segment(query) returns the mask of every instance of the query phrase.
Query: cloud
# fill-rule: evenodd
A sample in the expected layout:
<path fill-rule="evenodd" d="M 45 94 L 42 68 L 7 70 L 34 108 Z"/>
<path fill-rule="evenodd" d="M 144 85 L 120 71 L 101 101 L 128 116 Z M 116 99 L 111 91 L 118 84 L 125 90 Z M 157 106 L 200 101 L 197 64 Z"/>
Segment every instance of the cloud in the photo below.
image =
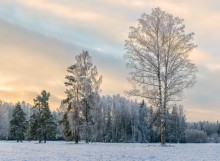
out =
<path fill-rule="evenodd" d="M 0 85 L 0 98 L 4 100 L 9 100 L 15 102 L 19 100 L 23 99 L 28 102 L 32 103 L 33 98 L 38 94 L 44 89 L 51 92 L 54 98 L 51 102 L 52 106 L 58 106 L 61 100 L 64 96 L 64 92 L 65 88 L 63 83 L 66 72 L 67 67 L 74 58 L 76 54 L 72 48 L 67 45 L 57 41 L 46 38 L 44 36 L 29 32 L 21 28 L 7 23 L 1 20 L 0 25 L 0 35 L 5 35 L 4 39 L 0 39 L 1 57 L 0 62 L 1 66 L 0 73 L 1 78 Z"/>
<path fill-rule="evenodd" d="M 105 10 L 103 9 L 97 9 L 88 6 L 84 7 L 80 6 L 81 3 L 71 3 L 71 5 L 48 1 L 37 1 L 35 0 L 29 1 L 15 0 L 16 5 L 4 4 L 0 9 L 2 11 L 1 18 L 14 24 L 19 25 L 29 30 L 35 31 L 50 37 L 55 38 L 59 40 L 81 46 L 85 46 L 89 48 L 101 48 L 106 51 L 111 51 L 112 46 L 116 46 L 118 42 L 122 40 L 122 46 L 123 46 L 124 37 L 126 32 L 124 32 L 124 28 L 128 29 L 127 21 L 124 21 L 126 17 L 121 15 L 117 15 L 113 13 L 103 12 L 105 13 L 99 14 Z M 118 47 L 121 51 L 124 48 Z M 121 23 L 123 20 L 125 24 Z"/>
<path fill-rule="evenodd" d="M 189 114 L 189 111 L 194 112 L 187 116 L 191 120 L 197 120 L 201 119 L 206 120 L 204 119 L 208 118 L 215 121 L 219 120 L 220 111 L 219 108 L 219 94 L 220 88 L 219 84 L 220 78 L 220 70 L 214 70 L 209 68 L 205 66 L 199 65 L 201 66 L 198 66 L 200 72 L 198 74 L 197 82 L 195 86 L 191 89 L 190 89 L 185 92 L 185 96 L 186 96 L 183 102 L 182 102 L 185 106 L 186 112 L 187 110 Z M 204 115 L 198 115 L 201 116 L 203 117 L 190 117 L 192 116 L 201 113 L 200 111 L 206 111 L 202 113 Z M 191 111 L 193 109 L 198 112 Z M 211 113 L 215 113 L 215 115 L 211 115 Z"/>
<path fill-rule="evenodd" d="M 219 115 L 218 111 L 216 114 L 216 111 L 211 109 L 203 109 L 205 110 L 200 109 L 199 105 L 198 107 L 193 106 L 195 107 L 191 106 L 190 108 L 190 106 L 186 109 L 185 110 L 186 112 L 185 113 L 187 117 L 187 121 L 191 122 L 192 121 L 207 121 L 207 119 L 208 117 L 208 120 L 214 122 L 218 121 Z"/>
<path fill-rule="evenodd" d="M 167 12 L 179 17 L 185 19 L 186 32 L 195 32 L 195 43 L 199 46 L 190 53 L 190 57 L 197 66 L 199 70 L 197 82 L 195 87 L 185 92 L 186 99 L 182 102 L 185 107 L 189 120 L 195 120 L 204 119 L 217 120 L 219 112 L 219 97 L 220 87 L 218 82 L 220 82 L 219 69 L 220 60 L 219 47 L 220 34 L 219 30 L 220 26 L 220 1 L 214 0 L 210 3 L 204 0 L 185 1 L 183 0 L 162 0 L 158 1 L 152 0 L 122 0 L 118 1 L 114 0 L 98 0 L 88 1 L 66 0 L 9 0 L 0 2 L 0 41 L 1 57 L 0 62 L 1 66 L 0 71 L 0 98 L 12 100 L 17 100 L 22 97 L 32 101 L 33 97 L 43 89 L 48 89 L 53 95 L 54 106 L 58 106 L 58 102 L 65 96 L 64 92 L 65 88 L 63 84 L 67 66 L 74 63 L 74 56 L 83 50 L 89 50 L 98 69 L 99 73 L 104 76 L 102 86 L 103 94 L 123 93 L 123 91 L 129 89 L 126 79 L 128 72 L 125 67 L 125 61 L 123 60 L 124 48 L 124 41 L 127 37 L 129 30 L 129 26 L 136 26 L 141 14 L 145 12 L 150 13 L 152 8 L 159 7 Z"/>
<path fill-rule="evenodd" d="M 44 89 L 52 93 L 51 102 L 52 107 L 58 107 L 61 100 L 65 98 L 65 93 L 64 95 L 65 88 L 64 84 L 67 67 L 75 62 L 74 56 L 83 50 L 83 49 L 79 47 L 64 43 L 55 39 L 51 39 L 42 35 L 31 32 L 15 25 L 13 25 L 4 21 L 0 21 L 0 35 L 5 35 L 5 39 L 0 39 L 1 56 L 0 63 L 1 64 L 0 75 L 1 79 L 0 84 L 0 99 L 16 102 L 23 99 L 27 102 L 33 103 L 33 98 Z M 123 94 L 127 83 L 126 78 L 126 72 L 121 73 L 125 66 L 124 62 L 122 60 L 110 55 L 100 54 L 99 51 L 93 50 L 89 50 L 90 55 L 93 57 L 93 62 L 97 67 L 99 73 L 103 75 L 103 79 L 102 88 L 103 94 L 112 94 L 116 92 Z"/>

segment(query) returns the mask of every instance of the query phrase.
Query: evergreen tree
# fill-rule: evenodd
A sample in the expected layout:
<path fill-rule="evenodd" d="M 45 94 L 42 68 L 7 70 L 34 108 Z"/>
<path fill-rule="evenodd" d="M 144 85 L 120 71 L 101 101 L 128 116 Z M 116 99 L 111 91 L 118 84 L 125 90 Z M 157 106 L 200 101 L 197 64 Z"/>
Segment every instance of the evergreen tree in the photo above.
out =
<path fill-rule="evenodd" d="M 48 100 L 49 102 L 50 93 L 47 93 L 44 89 L 41 93 L 41 95 L 37 96 L 34 100 L 35 105 L 34 106 L 35 111 L 31 117 L 30 120 L 30 136 L 36 139 L 36 137 L 39 141 L 40 144 L 43 139 L 45 144 L 48 138 L 53 136 L 56 130 L 56 123 L 55 123 L 49 107 Z"/>
<path fill-rule="evenodd" d="M 140 142 L 142 143 L 147 142 L 149 141 L 149 137 L 147 136 L 149 136 L 148 123 L 148 113 L 147 108 L 145 104 L 144 100 L 143 100 L 140 105 L 139 110 L 139 124 L 138 128 L 140 131 L 140 136 L 141 134 L 139 141 Z"/>
<path fill-rule="evenodd" d="M 38 117 L 36 113 L 36 112 L 32 114 L 29 121 L 28 136 L 28 140 L 35 139 L 39 139 L 39 142 L 41 142 L 39 136 L 41 135 L 37 132 L 39 132 L 38 127 L 38 120 L 37 116 Z"/>
<path fill-rule="evenodd" d="M 12 120 L 10 122 L 10 131 L 11 137 L 12 137 L 17 140 L 17 142 L 24 140 L 24 134 L 26 130 L 27 123 L 26 121 L 25 114 L 21 107 L 21 104 L 18 102 L 16 105 L 14 111 L 13 109 Z"/>
<path fill-rule="evenodd" d="M 50 110 L 48 106 L 46 106 L 46 107 L 42 109 L 42 113 L 41 117 L 43 130 L 43 135 L 44 143 L 46 143 L 46 141 L 48 138 L 53 139 L 55 139 L 56 128 L 56 124 Z"/>
<path fill-rule="evenodd" d="M 69 122 L 67 113 L 64 114 L 62 119 L 59 123 L 63 125 L 63 133 L 62 131 L 65 140 L 69 141 L 73 140 L 73 135 L 70 127 L 70 123 Z"/>
<path fill-rule="evenodd" d="M 148 121 L 149 123 L 148 127 L 149 131 L 149 142 L 153 142 L 154 141 L 154 137 L 153 124 L 153 110 L 152 105 L 149 110 L 149 117 Z"/>
<path fill-rule="evenodd" d="M 112 97 L 109 96 L 105 97 L 103 95 L 102 100 L 104 107 L 104 115 L 103 119 L 105 119 L 100 121 L 104 122 L 105 127 L 104 125 L 103 129 L 104 127 L 103 132 L 103 138 L 104 136 L 103 140 L 106 142 L 112 142 L 112 114 L 111 116 L 112 110 L 111 111 L 112 101 Z"/>
<path fill-rule="evenodd" d="M 159 133 L 160 127 L 159 129 L 160 125 L 160 119 L 159 110 L 157 109 L 158 110 L 153 110 L 153 109 L 152 105 L 149 110 L 149 120 L 148 118 L 149 126 L 148 125 L 149 132 L 150 142 L 158 142 L 160 141 L 160 137 Z"/>
<path fill-rule="evenodd" d="M 179 125 L 179 137 L 178 142 L 183 143 L 187 142 L 186 141 L 186 133 L 185 135 L 186 127 L 187 127 L 186 124 L 186 117 L 184 113 L 183 107 L 181 106 L 179 106 L 179 119 L 180 117 L 179 122 L 180 120 Z"/>
<path fill-rule="evenodd" d="M 179 139 L 178 138 L 179 133 L 180 119 L 178 115 L 178 111 L 176 110 L 178 110 L 176 106 L 173 106 L 173 107 L 170 117 L 170 129 L 169 133 L 168 138 L 170 141 L 171 142 L 177 143 Z"/>
<path fill-rule="evenodd" d="M 166 130 L 167 128 L 167 138 L 168 142 L 178 143 L 182 142 L 186 142 L 185 134 L 186 126 L 186 121 L 182 106 L 180 106 L 174 105 L 167 121 Z"/>
<path fill-rule="evenodd" d="M 92 62 L 92 58 L 89 55 L 87 51 L 83 51 L 83 52 L 76 56 L 76 63 L 67 68 L 68 74 L 66 77 L 67 81 L 66 80 L 65 84 L 67 87 L 66 93 L 67 95 L 67 99 L 63 101 L 68 104 L 67 115 L 73 132 L 72 134 L 74 137 L 75 143 L 78 143 L 80 135 L 80 127 L 83 127 L 83 131 L 85 138 L 86 142 L 88 143 L 93 123 L 94 116 L 92 116 L 95 104 L 96 104 L 98 100 L 97 99 L 100 91 L 99 89 L 102 78 L 102 77 L 97 78 L 98 74 L 96 66 L 93 66 Z"/>
<path fill-rule="evenodd" d="M 0 139 L 3 139 L 7 140 L 9 139 L 10 131 L 10 120 L 12 120 L 12 113 L 14 109 L 14 105 L 11 103 L 4 102 L 0 101 Z"/>
<path fill-rule="evenodd" d="M 218 127 L 217 132 L 220 137 L 220 124 L 218 122 Z"/>

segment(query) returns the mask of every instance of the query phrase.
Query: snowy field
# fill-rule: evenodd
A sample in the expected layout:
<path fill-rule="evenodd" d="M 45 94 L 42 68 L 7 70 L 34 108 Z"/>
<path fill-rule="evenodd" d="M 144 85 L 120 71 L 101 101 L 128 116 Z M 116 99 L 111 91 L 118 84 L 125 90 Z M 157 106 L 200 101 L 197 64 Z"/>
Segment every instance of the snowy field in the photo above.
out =
<path fill-rule="evenodd" d="M 187 161 L 220 161 L 220 144 L 168 144 L 172 146 L 166 147 L 162 147 L 158 144 L 148 144 L 126 143 L 92 143 L 88 144 L 82 143 L 77 145 L 73 143 L 65 142 L 48 142 L 45 144 L 40 144 L 36 142 L 28 142 L 18 143 L 10 141 L 0 141 L 0 161 L 76 161 L 80 160 L 91 161 L 133 161 L 167 161 L 165 160 L 174 161 L 180 161 L 178 160 Z"/>

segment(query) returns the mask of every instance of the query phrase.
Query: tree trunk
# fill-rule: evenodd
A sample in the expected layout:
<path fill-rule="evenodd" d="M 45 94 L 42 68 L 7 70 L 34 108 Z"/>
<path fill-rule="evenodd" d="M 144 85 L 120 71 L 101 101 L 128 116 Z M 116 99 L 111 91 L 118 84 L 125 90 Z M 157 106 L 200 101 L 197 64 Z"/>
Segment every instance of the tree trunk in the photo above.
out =
<path fill-rule="evenodd" d="M 39 137 L 39 143 L 43 142 L 42 141 L 42 139 L 40 135 Z"/>
<path fill-rule="evenodd" d="M 79 138 L 79 133 L 78 128 L 75 128 L 75 143 L 78 144 Z"/>
<path fill-rule="evenodd" d="M 163 103 L 162 92 L 161 78 L 160 67 L 160 59 L 158 54 L 158 77 L 159 93 L 159 104 L 160 116 L 161 126 L 160 124 L 161 128 L 160 126 L 161 136 L 161 144 L 164 145 L 165 145 L 165 116 L 163 104 L 162 101 Z"/>
<path fill-rule="evenodd" d="M 166 142 L 164 141 L 166 140 L 165 137 L 165 123 L 163 119 L 161 121 L 161 144 L 164 145 L 165 145 Z"/>
<path fill-rule="evenodd" d="M 88 114 L 89 116 L 88 109 L 88 105 L 86 101 L 86 143 L 90 142 L 89 141 L 89 135 L 88 137 L 89 133 L 88 135 L 89 132 L 89 128 L 88 130 L 89 126 L 89 121 L 88 116 L 89 118 Z"/>
<path fill-rule="evenodd" d="M 44 136 L 44 143 L 46 143 L 46 137 L 47 139 L 46 133 L 45 131 Z"/>
<path fill-rule="evenodd" d="M 86 125 L 87 123 L 86 128 L 86 143 L 90 142 L 89 141 L 89 135 L 88 137 L 89 133 L 88 135 L 89 131 L 88 127 L 89 129 L 88 123 L 87 121 Z"/>

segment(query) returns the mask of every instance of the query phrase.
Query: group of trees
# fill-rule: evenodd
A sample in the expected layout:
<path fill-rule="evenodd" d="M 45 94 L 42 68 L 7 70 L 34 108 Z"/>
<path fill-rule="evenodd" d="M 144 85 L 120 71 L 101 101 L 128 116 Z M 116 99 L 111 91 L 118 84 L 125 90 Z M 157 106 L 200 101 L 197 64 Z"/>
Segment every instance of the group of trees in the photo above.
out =
<path fill-rule="evenodd" d="M 138 142 L 142 143 L 151 142 L 160 142 L 160 123 L 158 110 L 152 107 L 150 107 L 143 101 L 140 103 L 127 99 L 119 95 L 112 96 L 101 96 L 99 102 L 91 112 L 92 121 L 89 127 L 89 135 L 86 134 L 87 127 L 81 125 L 78 127 L 79 131 L 78 136 L 79 140 L 87 140 L 93 142 Z M 35 106 L 34 108 L 24 102 L 15 105 L 1 102 L 0 113 L 6 112 L 7 116 L 0 115 L 0 139 L 14 139 L 19 141 L 23 140 L 40 140 L 44 139 L 43 130 L 44 126 L 42 122 L 35 126 L 36 120 L 32 118 L 39 114 Z M 202 142 L 219 142 L 220 134 L 220 123 L 201 122 L 187 123 L 182 106 L 173 105 L 167 113 L 166 126 L 166 142 L 180 143 L 189 142 L 201 143 Z M 63 120 L 67 119 L 66 111 L 68 107 L 67 104 L 63 104 L 51 113 L 52 116 L 48 121 L 51 129 L 49 133 L 47 133 L 47 139 L 52 140 L 60 140 L 75 141 L 74 134 L 71 128 L 69 121 L 63 122 Z M 16 135 L 13 134 L 14 125 L 12 120 L 16 120 L 16 130 L 19 129 L 24 132 L 22 134 L 18 130 Z M 24 113 L 19 115 L 19 117 L 13 116 L 16 113 Z M 37 132 L 31 135 L 31 131 L 35 131 Z M 52 117 L 54 123 L 50 124 Z M 35 120 L 33 125 L 32 120 Z M 20 117 L 20 115 L 26 117 Z M 12 124 L 10 127 L 10 121 Z M 21 112 L 14 112 L 19 111 Z"/>
<path fill-rule="evenodd" d="M 102 77 L 98 75 L 97 68 L 92 64 L 92 60 L 87 51 L 84 51 L 76 56 L 76 63 L 67 68 L 68 74 L 65 81 L 67 98 L 63 100 L 60 108 L 51 113 L 48 102 L 49 100 L 50 94 L 43 90 L 41 94 L 34 99 L 34 107 L 24 103 L 17 103 L 15 107 L 9 108 L 7 113 L 8 119 L 8 134 L 6 138 L 16 139 L 18 141 L 22 141 L 23 139 L 32 140 L 32 139 L 46 142 L 47 139 L 57 139 L 74 140 L 76 144 L 81 140 L 89 141 L 108 142 L 158 142 L 160 141 L 159 137 L 160 111 L 152 107 L 148 107 L 144 101 L 140 103 L 129 100 L 119 95 L 109 96 L 100 96 L 100 85 Z M 186 128 L 185 117 L 182 108 L 175 105 L 171 110 L 167 110 L 166 124 L 167 132 L 170 137 L 166 137 L 168 142 L 185 142 L 185 126 Z"/>
<path fill-rule="evenodd" d="M 186 138 L 187 142 L 202 143 L 208 142 L 219 143 L 220 141 L 220 123 L 218 122 L 214 123 L 206 121 L 201 121 L 199 122 L 195 122 L 187 123 L 188 129 L 186 131 Z"/>
<path fill-rule="evenodd" d="M 109 96 L 104 96 L 99 99 L 99 103 L 95 108 L 91 110 L 91 122 L 88 130 L 86 126 L 79 126 L 78 131 L 79 131 L 78 136 L 80 136 L 80 139 L 84 140 L 88 139 L 89 141 L 96 142 L 138 142 L 142 143 L 151 142 L 160 142 L 160 134 L 158 126 L 159 121 L 158 118 L 158 111 L 154 111 L 152 107 L 147 107 L 145 102 L 138 103 L 120 96 L 121 95 L 114 95 L 113 97 Z M 167 130 L 168 133 L 170 133 L 167 139 L 168 142 L 185 142 L 185 133 L 186 123 L 185 116 L 183 113 L 182 107 L 173 106 L 173 108 L 169 113 L 168 111 L 170 117 L 167 118 L 167 122 L 166 126 L 169 131 Z M 65 139 L 70 140 L 74 140 L 74 132 L 72 135 L 70 126 L 66 128 L 70 123 L 65 123 L 61 129 L 65 129 L 63 134 Z M 66 113 L 61 110 L 66 109 L 62 105 L 59 110 L 59 115 L 66 119 Z M 87 130 L 89 131 L 89 135 L 87 135 Z"/>
<path fill-rule="evenodd" d="M 0 115 L 0 127 L 1 125 L 0 135 L 2 139 L 14 139 L 18 141 L 27 140 L 37 140 L 46 142 L 47 139 L 54 140 L 65 140 L 79 142 L 79 140 L 85 140 L 86 143 L 90 142 L 138 142 L 142 143 L 151 142 L 161 142 L 161 109 L 154 106 L 148 106 L 144 100 L 140 102 L 129 100 L 119 95 L 105 96 L 100 96 L 100 85 L 102 80 L 102 76 L 98 76 L 97 68 L 92 63 L 92 59 L 86 51 L 84 51 L 76 56 L 76 63 L 67 68 L 68 75 L 66 77 L 66 92 L 67 98 L 63 100 L 60 107 L 51 113 L 48 102 L 51 95 L 44 90 L 34 100 L 34 106 L 22 102 L 15 105 L 7 103 L 1 102 Z M 194 123 L 186 123 L 185 115 L 182 107 L 175 104 L 169 104 L 169 108 L 164 111 L 164 126 L 166 138 L 165 142 L 183 143 L 186 142 L 218 142 L 220 133 L 220 124 L 204 122 Z"/>
<path fill-rule="evenodd" d="M 48 104 L 50 93 L 47 93 L 44 89 L 41 94 L 34 99 L 34 105 L 33 107 L 28 104 L 24 102 L 20 103 L 19 101 L 15 106 L 14 108 L 12 104 L 6 104 L 7 109 L 5 115 L 2 115 L 6 117 L 0 117 L 1 123 L 4 127 L 1 128 L 1 136 L 0 134 L 1 139 L 13 139 L 17 140 L 17 142 L 21 141 L 25 139 L 30 140 L 32 139 L 39 140 L 39 144 L 43 139 L 45 143 L 48 138 L 55 138 L 56 132 L 56 127 L 57 125 L 52 115 Z M 3 108 L 1 108 L 0 113 L 3 114 L 3 110 L 6 110 Z M 1 107 L 5 107 L 5 103 L 1 103 Z M 7 107 L 7 105 L 11 105 L 9 106 Z M 5 125 L 3 124 L 6 123 Z"/>
<path fill-rule="evenodd" d="M 54 140 L 60 140 L 75 141 L 75 144 L 84 139 L 86 143 L 90 142 L 138 142 L 142 143 L 151 142 L 161 142 L 161 109 L 154 106 L 148 106 L 144 100 L 140 102 L 129 100 L 119 95 L 105 96 L 100 96 L 100 85 L 102 80 L 102 76 L 98 76 L 97 68 L 92 63 L 92 59 L 86 51 L 84 51 L 76 56 L 76 63 L 67 68 L 68 75 L 66 77 L 66 92 L 67 98 L 63 100 L 60 107 L 51 113 L 48 102 L 51 95 L 44 90 L 34 100 L 34 107 L 24 102 L 15 105 L 1 102 L 0 115 L 1 125 L 5 125 L 4 130 L 0 129 L 1 138 L 8 139 L 14 139 L 18 141 L 27 140 L 37 140 L 46 142 L 47 139 Z M 220 128 L 220 124 L 198 123 L 186 123 L 185 115 L 182 107 L 175 104 L 169 104 L 169 108 L 164 111 L 164 126 L 166 138 L 165 142 L 183 143 L 186 142 L 200 142 L 213 141 L 207 139 L 207 135 L 219 139 Z"/>
<path fill-rule="evenodd" d="M 131 70 L 129 81 L 133 86 L 132 90 L 127 91 L 128 95 L 141 97 L 145 99 L 149 106 L 144 102 L 138 103 L 127 99 L 118 95 L 112 97 L 108 96 L 100 97 L 100 86 L 102 79 L 98 74 L 97 68 L 93 65 L 92 59 L 86 50 L 76 56 L 76 63 L 67 68 L 68 75 L 66 77 L 66 92 L 67 98 L 63 100 L 60 108 L 51 114 L 48 103 L 50 94 L 44 91 L 34 101 L 35 104 L 28 116 L 22 110 L 24 107 L 19 102 L 14 110 L 7 110 L 4 103 L 1 103 L 0 117 L 1 121 L 0 127 L 5 126 L 0 132 L 0 136 L 11 137 L 19 141 L 28 136 L 29 139 L 45 140 L 49 137 L 53 138 L 55 136 L 60 139 L 73 140 L 77 143 L 81 140 L 90 141 L 113 142 L 160 142 L 163 146 L 167 142 L 210 142 L 219 139 L 220 128 L 219 123 L 210 123 L 206 122 L 192 123 L 186 123 L 185 115 L 181 106 L 177 106 L 176 102 L 182 99 L 183 90 L 194 85 L 196 78 L 197 68 L 189 58 L 189 52 L 197 46 L 193 42 L 194 33 L 185 33 L 185 26 L 182 19 L 173 16 L 163 11 L 159 8 L 154 8 L 151 14 L 143 14 L 140 19 L 137 27 L 131 27 L 128 37 L 125 44 L 127 51 L 124 57 L 128 61 L 127 66 Z M 13 104 L 5 104 L 12 109 Z M 11 116 L 12 120 L 8 122 Z"/>

